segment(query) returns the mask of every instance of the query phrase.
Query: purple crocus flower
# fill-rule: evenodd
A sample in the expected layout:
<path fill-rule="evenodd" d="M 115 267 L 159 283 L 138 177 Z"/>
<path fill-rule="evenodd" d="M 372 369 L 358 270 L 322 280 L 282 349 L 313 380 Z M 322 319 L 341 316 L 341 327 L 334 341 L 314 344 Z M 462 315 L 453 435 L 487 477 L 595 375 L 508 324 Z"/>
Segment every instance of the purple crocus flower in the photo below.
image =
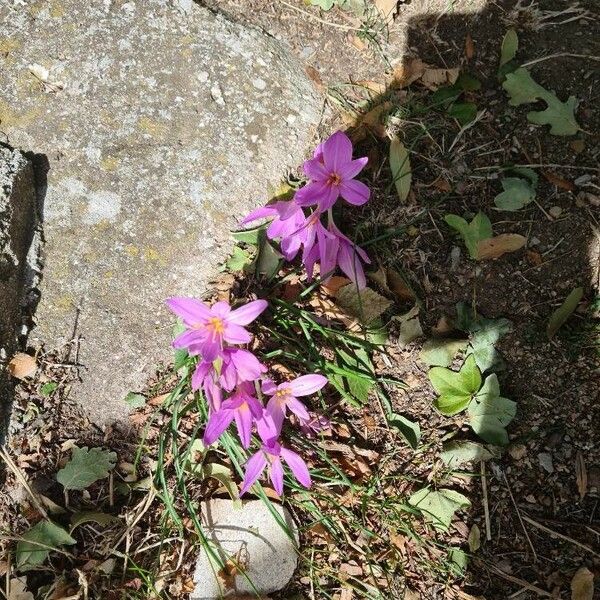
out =
<path fill-rule="evenodd" d="M 186 330 L 173 341 L 173 347 L 189 349 L 193 352 L 201 354 L 204 361 L 211 362 L 223 354 L 224 342 L 232 344 L 247 344 L 251 339 L 251 335 L 243 326 L 249 324 L 265 310 L 268 304 L 265 300 L 252 301 L 241 307 L 232 311 L 228 303 L 223 301 L 215 303 L 212 307 L 194 298 L 174 297 L 167 300 L 168 307 L 183 320 Z"/>
<path fill-rule="evenodd" d="M 263 413 L 263 407 L 258 399 L 253 395 L 254 389 L 250 382 L 244 382 L 238 386 L 236 390 L 227 400 L 223 401 L 219 410 L 212 413 L 207 424 L 203 439 L 206 446 L 215 442 L 228 427 L 235 418 L 239 437 L 243 447 L 248 448 L 250 444 L 253 420 L 260 419 Z"/>
<path fill-rule="evenodd" d="M 268 465 L 268 475 L 277 494 L 281 496 L 283 493 L 283 468 L 281 458 L 285 461 L 300 484 L 308 489 L 312 484 L 310 474 L 307 466 L 304 460 L 296 453 L 288 449 L 283 447 L 277 441 L 273 441 L 269 444 L 263 444 L 258 452 L 252 455 L 247 462 L 243 483 L 239 496 L 245 494 L 261 475 Z"/>
<path fill-rule="evenodd" d="M 300 429 L 307 437 L 312 438 L 318 434 L 325 430 L 330 429 L 331 425 L 330 420 L 323 416 L 312 413 L 310 413 L 310 417 L 308 420 L 299 418 Z"/>
<path fill-rule="evenodd" d="M 254 210 L 240 223 L 244 225 L 256 220 L 264 218 L 274 217 L 266 231 L 268 239 L 281 239 L 281 251 L 287 261 L 293 260 L 304 240 L 305 234 L 305 216 L 303 210 L 293 201 L 280 201 Z"/>
<path fill-rule="evenodd" d="M 305 406 L 298 398 L 298 396 L 306 396 L 314 393 L 324 387 L 328 381 L 326 377 L 316 374 L 310 374 L 301 376 L 291 381 L 276 385 L 272 380 L 268 379 L 264 381 L 262 387 L 263 392 L 271 397 L 267 403 L 266 411 L 272 418 L 276 428 L 280 431 L 287 409 L 288 409 L 301 419 L 307 420 L 311 418 Z"/>
<path fill-rule="evenodd" d="M 296 192 L 294 200 L 300 206 L 307 206 L 317 204 L 320 212 L 330 209 L 340 196 L 352 205 L 361 205 L 367 202 L 370 196 L 370 190 L 365 184 L 354 179 L 368 162 L 367 156 L 352 160 L 352 143 L 348 136 L 339 130 L 317 147 L 313 158 L 304 163 L 303 170 L 310 180 L 308 184 Z"/>

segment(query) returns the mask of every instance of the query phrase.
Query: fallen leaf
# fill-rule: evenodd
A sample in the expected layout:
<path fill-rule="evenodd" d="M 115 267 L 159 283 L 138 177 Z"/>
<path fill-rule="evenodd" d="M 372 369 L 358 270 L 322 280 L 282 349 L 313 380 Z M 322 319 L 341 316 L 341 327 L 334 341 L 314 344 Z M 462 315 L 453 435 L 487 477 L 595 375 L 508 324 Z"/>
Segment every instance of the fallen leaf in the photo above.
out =
<path fill-rule="evenodd" d="M 552 313 L 547 326 L 547 336 L 550 340 L 576 309 L 583 296 L 583 287 L 578 287 L 573 290 L 564 301 L 559 308 Z"/>
<path fill-rule="evenodd" d="M 594 592 L 594 575 L 590 570 L 585 567 L 581 567 L 575 574 L 571 582 L 571 600 L 593 600 Z"/>
<path fill-rule="evenodd" d="M 579 154 L 584 151 L 585 147 L 585 141 L 582 139 L 578 139 L 570 142 L 570 146 L 575 153 Z"/>
<path fill-rule="evenodd" d="M 391 139 L 389 157 L 392 178 L 397 191 L 398 197 L 401 203 L 405 202 L 410 191 L 412 174 L 409 155 L 407 150 L 403 143 L 395 136 Z"/>
<path fill-rule="evenodd" d="M 25 577 L 18 578 L 13 578 L 9 580 L 8 589 L 8 593 L 7 600 L 35 600 L 34 594 L 26 590 L 26 584 L 27 582 Z"/>
<path fill-rule="evenodd" d="M 459 68 L 426 68 L 420 79 L 424 86 L 433 91 L 434 91 L 443 86 L 452 85 L 455 83 L 458 78 L 460 72 Z"/>
<path fill-rule="evenodd" d="M 311 297 L 309 304 L 315 309 L 315 314 L 330 320 L 340 321 L 351 331 L 358 331 L 360 328 L 358 321 L 347 313 L 341 306 L 332 300 L 320 294 L 316 294 Z"/>
<path fill-rule="evenodd" d="M 18 379 L 23 380 L 34 375 L 37 369 L 37 363 L 34 357 L 25 353 L 16 353 L 8 364 L 8 371 L 10 375 Z"/>
<path fill-rule="evenodd" d="M 472 37 L 470 33 L 467 33 L 465 40 L 465 55 L 467 59 L 468 60 L 470 60 L 474 57 L 475 53 L 475 46 Z"/>
<path fill-rule="evenodd" d="M 409 311 L 403 315 L 393 317 L 393 320 L 400 322 L 400 329 L 398 337 L 398 345 L 403 348 L 424 334 L 418 317 L 419 313 L 419 308 L 417 304 Z"/>
<path fill-rule="evenodd" d="M 541 265 L 543 261 L 543 257 L 542 256 L 538 251 L 532 250 L 527 250 L 526 253 L 526 257 L 528 262 L 533 265 L 537 266 Z"/>
<path fill-rule="evenodd" d="M 386 135 L 385 127 L 382 123 L 383 116 L 392 109 L 393 105 L 389 100 L 377 105 L 366 113 L 356 116 L 354 113 L 344 120 L 347 127 L 351 129 L 350 137 L 355 142 L 360 141 L 366 137 L 368 131 L 370 131 L 379 137 L 383 139 Z"/>
<path fill-rule="evenodd" d="M 351 283 L 351 280 L 345 277 L 339 276 L 332 276 L 327 282 L 322 285 L 322 287 L 329 295 L 334 296 L 340 288 L 347 285 Z"/>
<path fill-rule="evenodd" d="M 587 470 L 584 458 L 581 452 L 578 451 L 576 457 L 575 465 L 577 486 L 580 495 L 580 499 L 583 500 L 587 492 L 588 482 Z"/>
<path fill-rule="evenodd" d="M 542 171 L 543 174 L 547 181 L 560 188 L 567 191 L 574 191 L 575 187 L 574 183 L 569 180 L 565 179 L 554 173 L 549 171 Z"/>
<path fill-rule="evenodd" d="M 305 67 L 305 71 L 309 77 L 320 91 L 324 88 L 323 81 L 318 70 L 314 67 L 310 65 Z"/>
<path fill-rule="evenodd" d="M 362 290 L 358 290 L 355 284 L 349 284 L 339 289 L 336 295 L 336 302 L 346 313 L 356 317 L 365 325 L 369 325 L 385 312 L 392 304 L 392 302 L 372 289 L 367 287 Z"/>
<path fill-rule="evenodd" d="M 165 393 L 157 396 L 148 401 L 148 405 L 155 406 L 159 406 L 163 404 L 167 399 L 170 395 L 169 393 Z"/>
<path fill-rule="evenodd" d="M 361 51 L 365 50 L 367 48 L 367 44 L 359 37 L 356 34 L 352 33 L 348 33 L 347 38 L 348 42 L 354 46 L 356 48 Z"/>
<path fill-rule="evenodd" d="M 501 67 L 507 63 L 515 58 L 518 48 L 518 37 L 516 31 L 513 29 L 509 29 L 505 35 L 503 39 L 501 49 L 500 64 L 499 66 Z"/>
<path fill-rule="evenodd" d="M 480 540 L 480 530 L 476 523 L 474 524 L 471 529 L 469 533 L 468 539 L 468 543 L 470 552 L 475 552 L 479 549 L 481 545 Z"/>
<path fill-rule="evenodd" d="M 526 242 L 526 238 L 518 234 L 502 234 L 492 238 L 480 240 L 477 245 L 478 260 L 495 259 L 506 253 L 518 250 L 524 246 Z"/>

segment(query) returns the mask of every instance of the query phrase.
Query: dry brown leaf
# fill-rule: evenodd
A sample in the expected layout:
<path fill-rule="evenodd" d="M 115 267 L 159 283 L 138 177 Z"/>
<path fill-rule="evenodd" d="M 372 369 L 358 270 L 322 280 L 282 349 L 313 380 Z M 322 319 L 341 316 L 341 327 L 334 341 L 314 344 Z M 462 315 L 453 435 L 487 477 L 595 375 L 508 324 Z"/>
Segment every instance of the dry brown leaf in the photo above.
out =
<path fill-rule="evenodd" d="M 387 280 L 388 286 L 393 294 L 399 299 L 403 301 L 411 301 L 415 299 L 415 294 L 409 287 L 402 276 L 396 271 L 392 269 L 387 269 Z"/>
<path fill-rule="evenodd" d="M 225 590 L 231 590 L 235 589 L 235 576 L 239 573 L 238 564 L 238 560 L 228 559 L 225 563 L 223 567 L 217 574 L 218 578 L 222 583 Z"/>
<path fill-rule="evenodd" d="M 356 85 L 360 86 L 378 95 L 382 95 L 386 92 L 387 86 L 385 83 L 367 80 L 360 80 L 356 81 Z"/>
<path fill-rule="evenodd" d="M 585 141 L 581 139 L 577 139 L 579 140 L 574 140 L 570 142 L 570 145 L 573 150 L 576 154 L 578 154 L 584 151 L 585 147 Z"/>
<path fill-rule="evenodd" d="M 366 113 L 358 116 L 354 115 L 349 118 L 347 117 L 343 118 L 347 127 L 352 129 L 350 136 L 355 143 L 362 140 L 367 136 L 367 131 L 371 131 L 380 138 L 386 137 L 386 131 L 384 126 L 381 122 L 384 115 L 391 110 L 393 105 L 389 100 L 377 105 Z"/>
<path fill-rule="evenodd" d="M 349 284 L 351 280 L 345 277 L 339 276 L 332 276 L 322 287 L 327 294 L 334 297 L 337 292 L 340 288 Z"/>
<path fill-rule="evenodd" d="M 309 65 L 305 67 L 305 71 L 310 79 L 312 80 L 316 87 L 321 91 L 324 87 L 323 81 L 319 72 L 315 67 Z"/>
<path fill-rule="evenodd" d="M 575 464 L 577 487 L 580 495 L 580 499 L 583 500 L 587 492 L 588 482 L 587 470 L 584 458 L 581 452 L 577 452 Z"/>
<path fill-rule="evenodd" d="M 436 336 L 443 336 L 455 330 L 454 326 L 450 319 L 444 315 L 438 321 L 436 325 L 432 327 L 432 333 Z"/>
<path fill-rule="evenodd" d="M 465 41 L 465 55 L 468 61 L 469 60 L 470 60 L 474 57 L 475 53 L 475 46 L 472 38 L 470 33 L 467 33 Z"/>
<path fill-rule="evenodd" d="M 341 592 L 340 590 L 339 600 L 352 600 L 354 597 L 353 590 L 350 588 L 342 588 Z"/>
<path fill-rule="evenodd" d="M 329 320 L 334 320 L 342 322 L 351 331 L 357 331 L 361 329 L 357 319 L 351 316 L 341 307 L 332 300 L 319 294 L 312 297 L 309 303 L 315 310 L 315 315 L 324 317 Z"/>
<path fill-rule="evenodd" d="M 353 577 L 362 576 L 363 572 L 362 568 L 353 561 L 349 563 L 342 563 L 340 566 L 340 573 L 343 573 Z"/>
<path fill-rule="evenodd" d="M 356 48 L 361 51 L 365 50 L 367 48 L 367 44 L 360 38 L 355 34 L 353 33 L 348 33 L 347 38 L 348 42 L 354 46 Z"/>
<path fill-rule="evenodd" d="M 37 369 L 37 363 L 35 357 L 25 353 L 16 353 L 8 364 L 8 371 L 10 375 L 18 379 L 23 380 L 34 375 Z"/>
<path fill-rule="evenodd" d="M 456 68 L 445 69 L 447 68 L 426 68 L 420 79 L 424 86 L 433 91 L 437 90 L 440 87 L 454 84 L 458 78 L 460 69 Z"/>
<path fill-rule="evenodd" d="M 526 253 L 526 257 L 528 262 L 533 265 L 537 266 L 541 265 L 543 261 L 543 257 L 542 256 L 538 251 L 532 250 L 527 250 Z"/>
<path fill-rule="evenodd" d="M 350 284 L 339 289 L 336 295 L 336 302 L 346 313 L 356 317 L 365 325 L 369 325 L 380 316 L 392 305 L 391 301 L 370 288 L 365 288 L 359 291 L 355 284 Z"/>
<path fill-rule="evenodd" d="M 420 600 L 421 597 L 419 593 L 407 587 L 404 594 L 404 599 L 402 600 Z"/>
<path fill-rule="evenodd" d="M 553 172 L 544 170 L 542 172 L 545 178 L 552 184 L 564 190 L 569 191 L 575 191 L 575 186 L 573 182 L 562 177 Z"/>
<path fill-rule="evenodd" d="M 396 11 L 398 0 L 374 0 L 374 4 L 388 24 L 392 22 L 394 18 Z"/>
<path fill-rule="evenodd" d="M 424 73 L 427 66 L 420 58 L 413 58 L 395 66 L 392 72 L 389 84 L 392 89 L 401 89 L 407 87 L 412 83 L 421 78 Z"/>
<path fill-rule="evenodd" d="M 438 190 L 444 192 L 450 192 L 452 189 L 451 185 L 444 177 L 440 176 L 434 181 L 431 185 Z"/>
<path fill-rule="evenodd" d="M 581 567 L 575 574 L 571 582 L 571 600 L 593 600 L 594 592 L 594 575 L 590 570 L 585 567 Z"/>
<path fill-rule="evenodd" d="M 523 247 L 526 242 L 526 238 L 518 234 L 501 234 L 497 236 L 479 241 L 477 248 L 477 256 L 479 260 L 494 259 L 499 257 L 506 253 L 515 251 Z"/>
<path fill-rule="evenodd" d="M 153 406 L 157 406 L 162 405 L 169 396 L 170 395 L 169 393 L 165 393 L 155 397 L 151 399 L 147 402 L 147 404 Z"/>

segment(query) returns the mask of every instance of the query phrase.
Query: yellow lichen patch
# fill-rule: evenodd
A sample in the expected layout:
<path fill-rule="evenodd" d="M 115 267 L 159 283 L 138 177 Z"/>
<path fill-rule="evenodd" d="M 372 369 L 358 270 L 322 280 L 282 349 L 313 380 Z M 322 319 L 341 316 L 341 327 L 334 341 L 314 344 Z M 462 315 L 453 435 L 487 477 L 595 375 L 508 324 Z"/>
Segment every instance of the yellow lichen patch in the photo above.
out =
<path fill-rule="evenodd" d="M 117 167 L 119 163 L 118 159 L 113 156 L 107 156 L 100 160 L 100 167 L 105 171 L 114 171 Z"/>
<path fill-rule="evenodd" d="M 21 45 L 21 41 L 13 38 L 0 38 L 0 56 L 6 56 L 12 52 L 18 49 Z"/>
<path fill-rule="evenodd" d="M 58 18 L 62 17 L 65 13 L 65 10 L 63 6 L 59 2 L 55 0 L 55 1 L 51 3 L 50 9 L 49 13 L 52 18 Z"/>
<path fill-rule="evenodd" d="M 145 133 L 154 136 L 160 136 L 164 135 L 167 131 L 167 126 L 163 123 L 158 122 L 153 120 L 148 117 L 141 117 L 138 121 L 138 128 Z"/>
<path fill-rule="evenodd" d="M 125 253 L 132 257 L 139 256 L 140 252 L 139 248 L 134 245 L 130 244 L 126 246 L 125 245 L 124 251 L 125 249 Z"/>
<path fill-rule="evenodd" d="M 75 302 L 74 298 L 70 295 L 64 295 L 57 298 L 55 303 L 56 307 L 62 310 L 70 310 L 75 306 Z"/>
<path fill-rule="evenodd" d="M 188 34 L 181 37 L 180 40 L 183 45 L 188 45 L 192 43 L 195 39 L 193 35 Z"/>
<path fill-rule="evenodd" d="M 34 121 L 38 116 L 41 110 L 37 107 L 26 111 L 18 112 L 14 110 L 6 103 L 0 100 L 0 129 L 5 131 L 9 128 L 16 128 L 23 127 Z"/>
<path fill-rule="evenodd" d="M 114 278 L 114 271 L 110 270 L 108 270 L 103 273 L 103 277 L 106 279 L 111 279 L 113 276 Z"/>
<path fill-rule="evenodd" d="M 144 250 L 144 256 L 147 260 L 156 261 L 160 259 L 160 254 L 154 248 L 150 247 L 146 247 Z"/>

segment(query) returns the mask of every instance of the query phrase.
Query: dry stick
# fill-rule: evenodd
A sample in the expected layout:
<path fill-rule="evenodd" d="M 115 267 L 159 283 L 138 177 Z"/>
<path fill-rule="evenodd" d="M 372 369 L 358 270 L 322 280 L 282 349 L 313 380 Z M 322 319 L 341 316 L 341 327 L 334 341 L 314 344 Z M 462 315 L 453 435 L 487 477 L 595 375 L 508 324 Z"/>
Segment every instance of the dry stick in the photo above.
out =
<path fill-rule="evenodd" d="M 4 447 L 0 447 L 0 456 L 4 461 L 15 476 L 21 483 L 29 495 L 38 512 L 46 519 L 48 519 L 48 514 L 39 501 L 19 468 L 8 454 Z"/>
<path fill-rule="evenodd" d="M 537 562 L 538 558 L 537 554 L 531 540 L 524 523 L 521 514 L 513 496 L 509 483 L 504 472 L 503 473 L 503 478 L 513 505 L 517 513 L 520 523 L 533 554 L 534 562 Z"/>
<path fill-rule="evenodd" d="M 360 28 L 353 27 L 324 20 L 309 12 L 301 9 L 297 7 L 290 4 L 284 0 L 278 0 L 283 4 L 289 8 L 293 10 L 311 18 L 325 25 L 341 29 L 348 31 L 360 31 Z"/>
<path fill-rule="evenodd" d="M 587 55 L 568 53 L 557 53 L 554 54 L 538 58 L 525 63 L 520 66 L 524 67 L 531 66 L 531 65 L 555 58 L 565 57 L 576 58 L 588 59 L 598 61 L 600 61 L 600 56 Z"/>
<path fill-rule="evenodd" d="M 523 519 L 537 528 L 550 534 L 558 537 L 575 545 L 597 557 L 600 557 L 600 554 L 594 551 L 593 549 L 586 545 L 565 535 L 555 531 L 545 526 L 531 518 L 526 515 L 523 515 Z"/>
<path fill-rule="evenodd" d="M 486 541 L 492 541 L 490 518 L 488 500 L 487 485 L 487 481 L 485 469 L 485 462 L 481 460 L 481 476 L 483 496 L 483 503 L 485 524 L 486 534 Z"/>
<path fill-rule="evenodd" d="M 524 580 L 506 573 L 494 565 L 486 562 L 485 564 L 489 569 L 489 570 L 510 582 L 520 585 L 525 588 L 536 593 L 540 596 L 548 597 L 552 597 L 552 594 Z"/>

